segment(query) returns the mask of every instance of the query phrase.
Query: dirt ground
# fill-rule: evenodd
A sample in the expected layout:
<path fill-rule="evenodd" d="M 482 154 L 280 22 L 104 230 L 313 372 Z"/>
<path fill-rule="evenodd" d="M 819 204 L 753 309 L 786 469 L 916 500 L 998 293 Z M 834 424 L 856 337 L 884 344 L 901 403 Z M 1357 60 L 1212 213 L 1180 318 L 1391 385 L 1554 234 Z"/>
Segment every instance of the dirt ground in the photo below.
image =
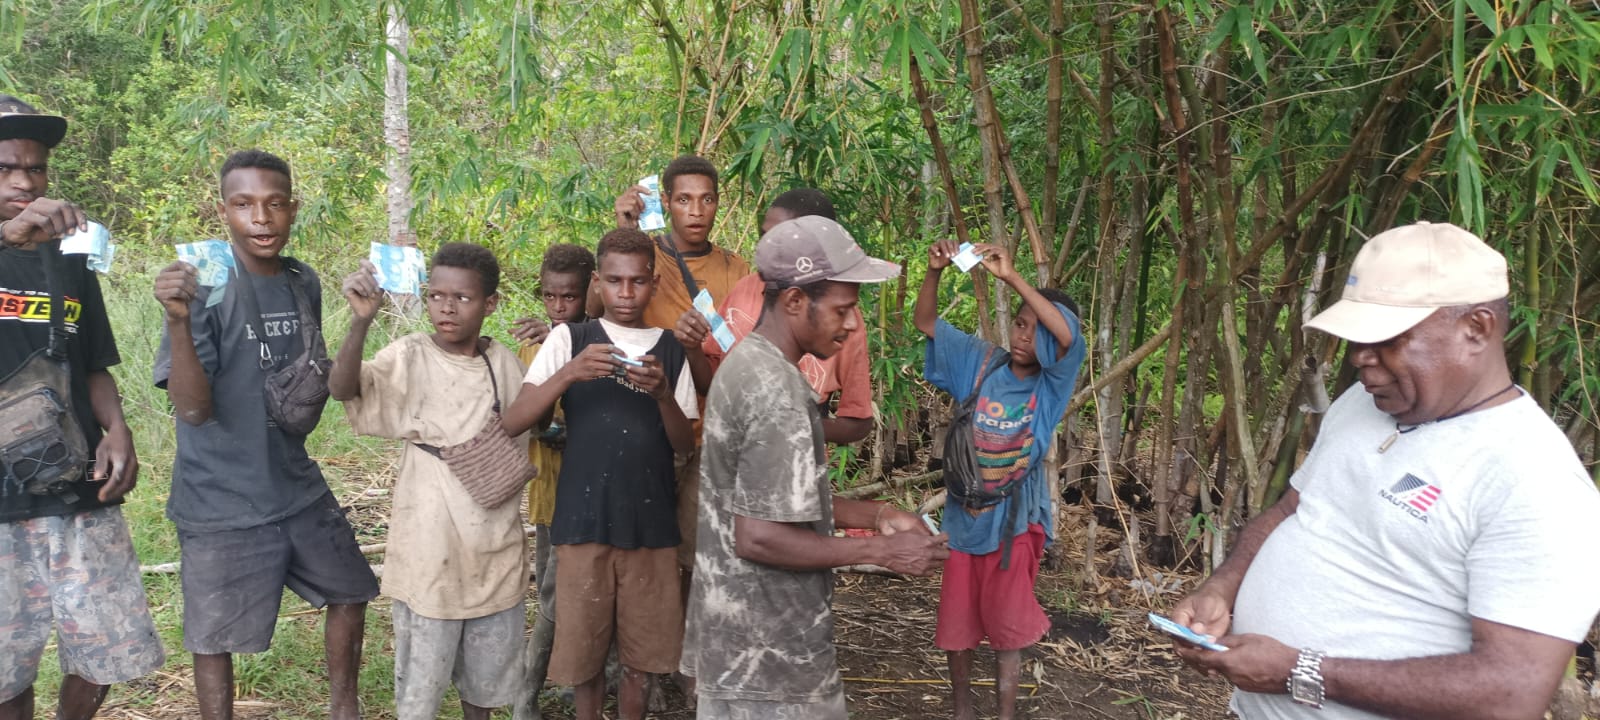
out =
<path fill-rule="evenodd" d="M 1166 638 L 1149 627 L 1144 615 L 1150 610 L 1164 611 L 1200 579 L 1194 575 L 1153 576 L 1160 591 L 1142 594 L 1110 567 L 1118 539 L 1105 532 L 1096 550 L 1099 579 L 1093 586 L 1078 579 L 1084 563 L 1088 511 L 1068 505 L 1056 549 L 1063 571 L 1042 570 L 1036 594 L 1052 618 L 1052 630 L 1044 640 L 1024 653 L 1020 716 L 1033 719 L 1200 720 L 1226 717 L 1227 683 L 1202 678 L 1178 663 Z M 840 666 L 852 720 L 914 720 L 950 717 L 950 692 L 945 657 L 933 644 L 939 577 L 906 579 L 867 574 L 840 574 L 834 600 Z M 134 681 L 145 698 L 157 698 L 154 704 L 108 704 L 99 717 L 121 720 L 167 720 L 197 717 L 189 668 L 183 664 Z M 386 494 L 353 493 L 343 499 L 361 542 L 381 541 L 385 534 Z M 234 705 L 239 720 L 315 717 L 322 698 L 305 698 L 305 705 L 244 697 Z M 993 655 L 981 649 L 974 669 L 979 717 L 994 717 Z M 691 720 L 694 716 L 675 687 L 667 687 L 664 710 L 649 715 L 662 720 Z M 571 706 L 548 693 L 542 705 L 549 720 L 570 718 Z M 385 642 L 389 627 L 369 621 L 368 642 Z M 368 718 L 392 718 L 393 707 L 369 707 Z M 293 621 L 319 624 L 315 612 L 299 611 Z M 382 598 L 373 607 L 381 616 L 388 614 Z"/>

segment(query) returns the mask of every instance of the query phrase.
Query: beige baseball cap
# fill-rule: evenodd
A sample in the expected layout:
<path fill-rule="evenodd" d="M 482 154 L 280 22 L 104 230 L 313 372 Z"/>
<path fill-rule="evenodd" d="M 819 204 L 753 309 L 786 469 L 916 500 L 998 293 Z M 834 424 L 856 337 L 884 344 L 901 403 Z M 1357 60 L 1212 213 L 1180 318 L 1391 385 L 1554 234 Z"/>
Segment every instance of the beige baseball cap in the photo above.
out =
<path fill-rule="evenodd" d="M 1418 324 L 1440 308 L 1488 302 L 1509 296 L 1508 268 L 1504 256 L 1468 231 L 1451 224 L 1420 222 L 1386 231 L 1368 240 L 1355 257 L 1341 299 L 1308 322 L 1305 327 L 1319 330 L 1355 343 L 1377 343 L 1389 340 Z"/>

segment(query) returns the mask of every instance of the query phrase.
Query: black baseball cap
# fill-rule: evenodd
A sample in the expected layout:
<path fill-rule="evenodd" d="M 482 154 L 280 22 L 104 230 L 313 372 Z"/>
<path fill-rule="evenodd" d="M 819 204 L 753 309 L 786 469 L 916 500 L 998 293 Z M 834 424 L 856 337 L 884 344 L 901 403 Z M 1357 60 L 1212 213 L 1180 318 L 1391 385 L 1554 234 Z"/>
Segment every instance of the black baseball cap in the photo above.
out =
<path fill-rule="evenodd" d="M 27 139 L 36 141 L 48 148 L 53 148 L 60 143 L 66 133 L 68 125 L 67 120 L 63 117 L 38 113 L 32 106 L 13 96 L 0 94 L 0 141 L 14 139 Z"/>

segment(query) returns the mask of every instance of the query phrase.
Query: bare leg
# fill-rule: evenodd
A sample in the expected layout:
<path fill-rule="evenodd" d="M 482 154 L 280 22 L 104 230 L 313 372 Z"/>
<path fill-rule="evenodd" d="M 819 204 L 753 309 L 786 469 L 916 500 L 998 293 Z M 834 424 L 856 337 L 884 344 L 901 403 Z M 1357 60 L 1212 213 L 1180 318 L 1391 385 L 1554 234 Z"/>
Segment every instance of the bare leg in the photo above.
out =
<path fill-rule="evenodd" d="M 648 674 L 624 665 L 618 695 L 619 716 L 620 720 L 642 720 L 645 714 L 646 684 Z"/>
<path fill-rule="evenodd" d="M 491 709 L 472 705 L 463 700 L 461 703 L 463 711 L 463 720 L 490 720 L 491 716 Z"/>
<path fill-rule="evenodd" d="M 358 687 L 358 675 L 364 638 L 364 615 L 366 603 L 353 604 L 329 604 L 325 616 L 325 652 L 330 684 L 330 720 L 361 720 Z"/>
<path fill-rule="evenodd" d="M 1020 679 L 1020 650 L 996 651 L 997 674 L 996 683 L 998 720 L 1014 720 Z"/>
<path fill-rule="evenodd" d="M 600 672 L 590 679 L 575 687 L 575 720 L 600 720 L 605 698 L 605 672 Z"/>
<path fill-rule="evenodd" d="M 200 715 L 203 720 L 233 720 L 233 666 L 230 654 L 194 654 L 195 693 L 199 704 Z"/>
<path fill-rule="evenodd" d="M 60 688 L 57 720 L 91 720 L 106 698 L 110 686 L 94 684 L 78 676 L 69 674 L 64 677 Z"/>
<path fill-rule="evenodd" d="M 952 684 L 953 716 L 954 720 L 975 720 L 973 697 L 970 684 L 973 650 L 963 650 L 961 651 L 947 651 L 947 658 Z"/>
<path fill-rule="evenodd" d="M 13 699 L 0 703 L 0 720 L 34 720 L 34 690 L 31 686 L 22 693 Z"/>

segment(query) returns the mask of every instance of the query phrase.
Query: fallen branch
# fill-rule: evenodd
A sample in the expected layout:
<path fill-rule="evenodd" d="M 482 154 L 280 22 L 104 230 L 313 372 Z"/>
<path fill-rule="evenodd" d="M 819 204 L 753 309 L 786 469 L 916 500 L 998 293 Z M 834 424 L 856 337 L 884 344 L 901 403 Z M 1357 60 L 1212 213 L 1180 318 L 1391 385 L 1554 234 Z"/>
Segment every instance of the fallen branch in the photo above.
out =
<path fill-rule="evenodd" d="M 838 496 L 849 499 L 861 499 L 871 497 L 888 491 L 900 489 L 910 486 L 926 484 L 930 481 L 942 478 L 943 470 L 939 470 L 910 476 L 892 477 L 882 481 L 847 489 L 838 493 Z"/>

